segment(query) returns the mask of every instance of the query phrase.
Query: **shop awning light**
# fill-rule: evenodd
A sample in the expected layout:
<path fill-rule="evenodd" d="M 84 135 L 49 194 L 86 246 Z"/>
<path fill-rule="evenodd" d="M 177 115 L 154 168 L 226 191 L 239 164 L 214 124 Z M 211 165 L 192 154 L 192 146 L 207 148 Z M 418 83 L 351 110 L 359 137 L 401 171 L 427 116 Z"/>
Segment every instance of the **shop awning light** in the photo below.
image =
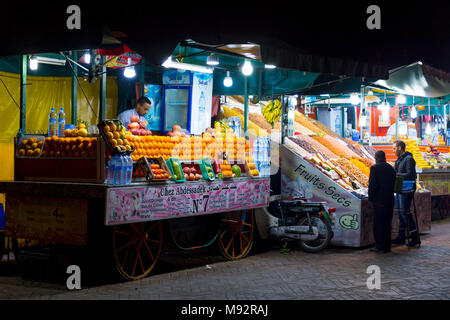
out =
<path fill-rule="evenodd" d="M 29 61 L 29 65 L 31 70 L 37 70 L 38 68 L 38 59 L 37 61 L 36 57 L 30 57 Z"/>
<path fill-rule="evenodd" d="M 244 75 L 246 76 L 250 76 L 252 74 L 253 70 L 253 68 L 250 62 L 249 61 L 245 61 L 243 65 L 241 70 Z"/>
<path fill-rule="evenodd" d="M 265 68 L 268 69 L 274 69 L 277 67 L 275 65 L 267 64 L 265 64 Z"/>
<path fill-rule="evenodd" d="M 208 56 L 207 60 L 207 64 L 209 65 L 216 66 L 214 65 L 219 65 L 219 60 L 215 54 L 213 53 L 212 53 Z"/>
<path fill-rule="evenodd" d="M 224 79 L 224 83 L 223 81 L 225 87 L 231 87 L 233 84 L 233 80 L 231 76 L 230 77 L 230 73 L 231 72 L 227 71 L 227 75 Z"/>
<path fill-rule="evenodd" d="M 90 53 L 86 53 L 85 55 L 84 53 L 84 57 L 83 59 L 86 64 L 90 64 L 91 60 L 91 56 Z"/>
<path fill-rule="evenodd" d="M 369 91 L 367 93 L 368 96 L 373 96 L 374 95 L 373 91 L 369 89 Z"/>
<path fill-rule="evenodd" d="M 429 121 L 426 127 L 425 133 L 426 135 L 430 135 L 432 134 L 432 130 L 430 122 Z"/>
<path fill-rule="evenodd" d="M 66 60 L 62 60 L 53 58 L 49 58 L 45 57 L 35 56 L 36 59 L 38 63 L 48 64 L 53 65 L 58 65 L 63 66 L 66 64 Z"/>
<path fill-rule="evenodd" d="M 356 105 L 358 105 L 360 103 L 360 99 L 358 94 L 351 94 L 350 99 L 351 104 Z"/>
<path fill-rule="evenodd" d="M 131 62 L 131 60 L 129 57 L 128 62 L 128 66 L 124 70 L 124 76 L 127 78 L 134 78 L 136 76 L 136 72 L 134 66 L 130 66 Z"/>
<path fill-rule="evenodd" d="M 406 97 L 403 95 L 398 95 L 397 98 L 397 104 L 402 104 L 402 105 L 406 103 Z"/>
<path fill-rule="evenodd" d="M 415 106 L 412 106 L 411 111 L 411 118 L 415 119 L 416 117 L 417 119 L 417 111 Z"/>
<path fill-rule="evenodd" d="M 166 68 L 171 68 L 187 70 L 200 72 L 205 73 L 213 73 L 213 68 L 199 66 L 185 63 L 183 63 L 172 61 L 172 57 L 170 57 L 161 65 Z"/>

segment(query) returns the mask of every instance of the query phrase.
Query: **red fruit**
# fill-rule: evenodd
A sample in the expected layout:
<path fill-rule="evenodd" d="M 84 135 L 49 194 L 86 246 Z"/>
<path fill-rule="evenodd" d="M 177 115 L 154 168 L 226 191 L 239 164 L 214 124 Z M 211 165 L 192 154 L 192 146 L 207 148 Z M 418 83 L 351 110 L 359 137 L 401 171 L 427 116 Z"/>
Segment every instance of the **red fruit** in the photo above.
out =
<path fill-rule="evenodd" d="M 146 121 L 141 121 L 140 120 L 139 125 L 141 128 L 146 129 L 146 128 L 148 124 L 148 122 Z"/>
<path fill-rule="evenodd" d="M 131 122 L 129 125 L 130 128 L 133 129 L 139 129 L 139 124 L 135 122 Z"/>
<path fill-rule="evenodd" d="M 148 130 L 146 130 L 147 135 L 152 135 L 152 134 L 151 130 L 146 129 Z"/>
<path fill-rule="evenodd" d="M 166 134 L 171 137 L 174 135 L 173 132 L 171 132 L 171 131 Z"/>
<path fill-rule="evenodd" d="M 173 125 L 172 130 L 173 132 L 180 131 L 181 131 L 181 127 L 178 125 Z"/>
<path fill-rule="evenodd" d="M 131 129 L 131 133 L 134 135 L 140 135 L 140 133 L 139 129 L 133 128 L 135 129 Z"/>
<path fill-rule="evenodd" d="M 189 176 L 189 181 L 193 181 L 195 179 L 195 175 L 192 173 L 190 173 Z"/>
<path fill-rule="evenodd" d="M 130 122 L 139 122 L 139 116 L 135 115 L 132 115 L 130 118 Z"/>
<path fill-rule="evenodd" d="M 146 135 L 146 130 L 144 129 L 139 129 L 139 135 L 143 136 Z"/>
<path fill-rule="evenodd" d="M 127 129 L 130 130 L 132 129 L 131 124 L 130 122 L 127 126 Z"/>

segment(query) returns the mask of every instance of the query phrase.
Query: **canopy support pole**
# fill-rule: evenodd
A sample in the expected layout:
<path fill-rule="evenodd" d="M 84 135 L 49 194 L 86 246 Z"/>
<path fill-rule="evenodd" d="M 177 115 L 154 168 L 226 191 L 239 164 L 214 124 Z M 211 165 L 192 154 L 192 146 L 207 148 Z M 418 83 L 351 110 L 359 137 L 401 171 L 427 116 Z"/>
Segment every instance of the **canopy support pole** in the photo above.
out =
<path fill-rule="evenodd" d="M 145 73 L 145 67 L 144 63 L 141 62 L 140 64 L 139 73 L 139 97 L 144 96 L 144 91 Z"/>
<path fill-rule="evenodd" d="M 21 65 L 20 92 L 20 121 L 19 128 L 23 131 L 21 132 L 25 133 L 26 127 L 26 88 L 27 76 L 28 60 L 28 56 L 23 54 L 22 59 Z"/>
<path fill-rule="evenodd" d="M 105 120 L 106 116 L 106 83 L 107 77 L 106 70 L 107 72 L 106 62 L 106 58 L 105 56 L 101 56 L 102 72 L 101 76 L 100 89 L 100 121 L 101 121 Z"/>
<path fill-rule="evenodd" d="M 343 107 L 341 107 L 341 135 L 344 139 L 345 137 L 345 131 L 347 124 L 345 118 L 345 108 Z"/>
<path fill-rule="evenodd" d="M 71 111 L 71 123 L 76 126 L 77 124 L 77 84 L 78 68 L 77 64 L 73 64 L 72 86 L 72 90 Z M 79 60 L 78 59 L 78 54 L 75 50 L 72 55 L 72 59 L 75 61 Z"/>
<path fill-rule="evenodd" d="M 248 138 L 248 112 L 249 114 L 248 105 L 249 101 L 248 92 L 249 83 L 248 82 L 248 77 L 245 77 L 244 82 L 245 83 L 244 90 L 244 132 L 245 137 Z"/>

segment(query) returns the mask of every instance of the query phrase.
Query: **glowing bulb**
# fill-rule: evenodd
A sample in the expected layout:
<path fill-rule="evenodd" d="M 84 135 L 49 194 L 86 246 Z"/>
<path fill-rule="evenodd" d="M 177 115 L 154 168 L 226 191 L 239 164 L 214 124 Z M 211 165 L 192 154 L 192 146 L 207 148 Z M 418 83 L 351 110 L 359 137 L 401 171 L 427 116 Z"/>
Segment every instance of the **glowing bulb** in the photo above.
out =
<path fill-rule="evenodd" d="M 414 105 L 411 109 L 411 118 L 416 118 L 417 116 L 417 111 Z"/>
<path fill-rule="evenodd" d="M 135 71 L 134 66 L 130 66 L 132 67 L 126 67 L 124 71 L 124 76 L 127 78 L 134 78 L 136 76 L 136 72 Z"/>
<path fill-rule="evenodd" d="M 426 127 L 426 132 L 425 130 L 426 135 L 431 135 L 432 133 L 431 125 L 429 122 Z"/>
<path fill-rule="evenodd" d="M 247 76 L 251 75 L 253 71 L 253 68 L 250 62 L 249 61 L 245 61 L 245 62 L 242 67 L 242 70 L 241 70 L 244 75 Z"/>
<path fill-rule="evenodd" d="M 208 55 L 207 62 L 207 64 L 210 65 L 219 65 L 219 61 L 217 57 L 216 57 L 214 53 L 211 53 L 209 57 Z"/>
<path fill-rule="evenodd" d="M 358 105 L 360 103 L 360 99 L 358 94 L 351 94 L 350 99 L 351 104 L 356 105 Z"/>
<path fill-rule="evenodd" d="M 32 57 L 31 59 L 30 57 L 29 63 L 30 69 L 33 70 L 37 70 L 38 68 L 38 60 L 36 58 Z"/>
<path fill-rule="evenodd" d="M 398 95 L 397 98 L 397 104 L 405 104 L 406 102 L 406 97 L 403 95 Z"/>
<path fill-rule="evenodd" d="M 90 64 L 91 60 L 91 55 L 88 53 L 87 52 L 84 56 L 84 61 L 86 64 Z"/>
<path fill-rule="evenodd" d="M 277 67 L 275 65 L 267 64 L 265 66 L 266 69 L 274 69 Z"/>
<path fill-rule="evenodd" d="M 233 80 L 230 75 L 230 73 L 231 72 L 227 71 L 227 75 L 224 79 L 223 83 L 225 87 L 231 87 L 233 84 Z"/>

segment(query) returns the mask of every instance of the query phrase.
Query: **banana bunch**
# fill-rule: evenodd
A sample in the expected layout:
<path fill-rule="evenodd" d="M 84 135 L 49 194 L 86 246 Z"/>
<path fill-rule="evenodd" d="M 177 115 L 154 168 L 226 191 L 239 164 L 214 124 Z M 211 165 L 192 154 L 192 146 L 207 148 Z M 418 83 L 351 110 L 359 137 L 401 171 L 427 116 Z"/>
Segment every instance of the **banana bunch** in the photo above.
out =
<path fill-rule="evenodd" d="M 282 105 L 280 101 L 278 100 L 274 100 L 269 103 L 262 108 L 262 113 L 267 122 L 268 122 L 273 126 L 274 123 L 279 121 L 280 118 L 282 113 Z"/>

